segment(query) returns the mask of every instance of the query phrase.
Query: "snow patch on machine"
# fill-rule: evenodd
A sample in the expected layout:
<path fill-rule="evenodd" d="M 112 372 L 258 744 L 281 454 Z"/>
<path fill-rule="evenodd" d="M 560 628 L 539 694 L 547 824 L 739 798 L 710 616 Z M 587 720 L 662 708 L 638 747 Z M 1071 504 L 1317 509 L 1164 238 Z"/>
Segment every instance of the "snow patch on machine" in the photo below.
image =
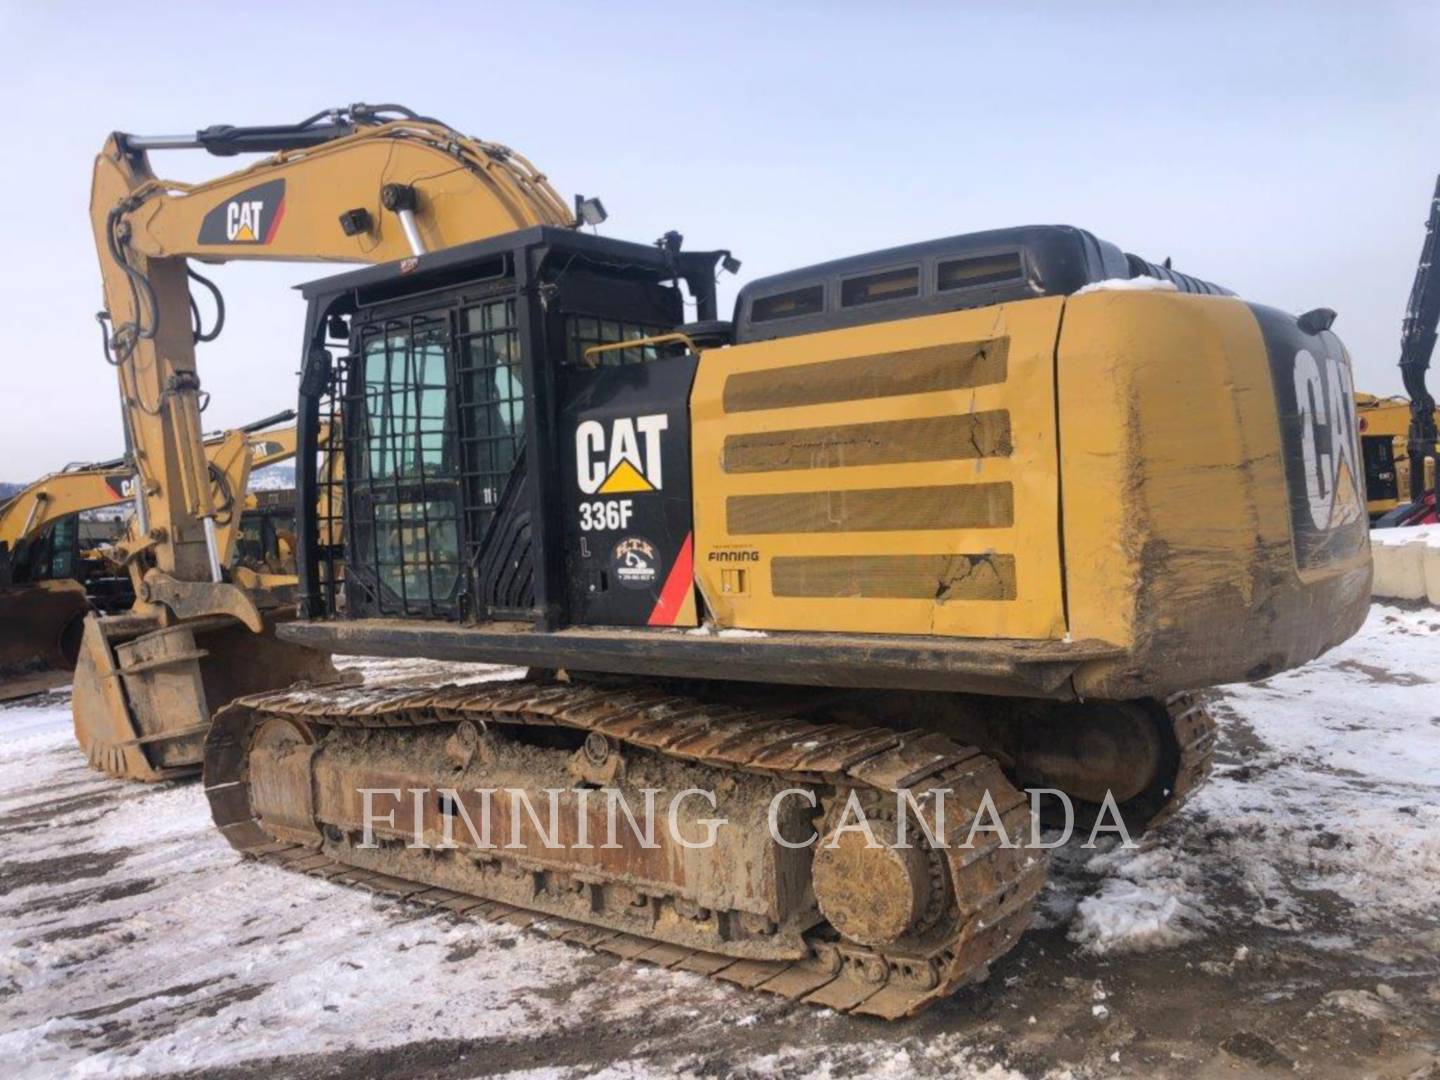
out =
<path fill-rule="evenodd" d="M 1173 282 L 1146 276 L 1139 276 L 1131 278 L 1114 278 L 1090 283 L 1075 291 L 1072 295 L 1076 297 L 1098 292 L 1115 291 L 1141 291 L 1178 292 L 1177 286 Z"/>

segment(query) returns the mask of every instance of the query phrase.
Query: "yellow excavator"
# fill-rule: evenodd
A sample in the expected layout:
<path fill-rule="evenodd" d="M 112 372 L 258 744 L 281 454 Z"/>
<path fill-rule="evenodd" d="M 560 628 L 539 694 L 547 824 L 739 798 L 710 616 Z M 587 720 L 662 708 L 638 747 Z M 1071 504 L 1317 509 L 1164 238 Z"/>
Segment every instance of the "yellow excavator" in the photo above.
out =
<path fill-rule="evenodd" d="M 129 607 L 134 589 L 116 589 L 97 596 L 101 582 L 113 577 L 106 558 L 88 558 L 80 539 L 79 513 L 134 503 L 134 476 L 122 459 L 64 469 L 29 484 L 0 505 L 0 671 L 0 700 L 9 700 L 68 683 L 76 662 L 85 615 L 93 607 Z M 235 491 L 244 493 L 250 472 L 295 456 L 296 427 L 275 428 L 295 418 L 290 410 L 235 429 L 207 436 L 203 440 L 216 501 L 224 505 Z M 254 511 L 249 517 L 227 513 L 217 530 L 222 554 L 231 551 L 238 536 L 260 524 Z"/>
<path fill-rule="evenodd" d="M 678 232 L 638 244 L 582 231 L 604 217 L 598 201 L 577 199 L 573 214 L 521 158 L 403 109 L 355 106 L 284 127 L 210 129 L 178 137 L 113 136 L 100 160 L 95 195 L 117 351 L 146 349 L 148 453 L 194 457 L 194 374 L 183 258 L 328 258 L 376 264 L 305 285 L 296 516 L 299 614 L 274 627 L 278 640 L 315 652 L 483 661 L 530 668 L 519 682 L 393 687 L 303 685 L 252 693 L 218 709 L 204 736 L 204 784 L 216 825 L 239 852 L 289 869 L 547 932 L 575 943 L 851 1013 L 906 1017 L 985 975 L 1024 931 L 1048 866 L 1023 789 L 1047 789 L 1089 823 L 1156 828 L 1206 779 L 1215 729 L 1194 689 L 1264 677 L 1304 663 L 1354 634 L 1368 611 L 1370 566 L 1349 358 L 1324 307 L 1295 317 L 1066 226 L 1025 226 L 937 239 L 800 268 L 745 284 L 730 319 L 719 318 L 715 278 L 740 266 L 728 251 L 687 251 Z M 170 485 L 150 497 L 165 504 L 153 582 L 178 631 L 239 606 L 206 564 L 203 491 Z M 184 147 L 274 154 L 240 173 L 184 190 L 149 179 L 146 151 Z M 122 711 L 149 740 L 210 717 L 204 701 L 166 711 L 141 692 Z M 171 674 L 214 662 L 187 636 L 165 662 Z M 339 469 L 317 463 L 315 441 L 324 423 L 336 429 Z"/>
<path fill-rule="evenodd" d="M 1356 391 L 1356 404 L 1364 469 L 1367 509 L 1373 520 L 1411 502 L 1410 461 L 1408 456 L 1409 436 L 1413 417 L 1410 400 L 1402 396 L 1383 397 Z M 1432 456 L 1422 459 L 1426 472 L 1421 487 L 1422 491 L 1433 491 L 1435 486 L 1434 447 L 1431 443 Z M 1432 422 L 1440 426 L 1440 409 L 1435 409 Z"/>

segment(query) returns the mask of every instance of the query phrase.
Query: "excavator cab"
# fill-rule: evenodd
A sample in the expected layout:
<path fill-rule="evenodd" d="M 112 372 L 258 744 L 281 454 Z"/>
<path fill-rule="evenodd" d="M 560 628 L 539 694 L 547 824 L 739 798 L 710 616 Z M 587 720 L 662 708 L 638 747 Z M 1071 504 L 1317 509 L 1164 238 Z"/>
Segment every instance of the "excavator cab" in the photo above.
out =
<path fill-rule="evenodd" d="M 397 278 L 391 266 L 354 272 L 305 288 L 311 302 L 305 426 L 327 421 L 343 432 L 344 491 L 327 492 L 302 448 L 299 505 L 344 506 L 344 573 L 335 565 L 341 546 L 315 544 L 315 536 L 336 531 L 333 520 L 301 522 L 309 612 L 356 617 L 472 621 L 478 618 L 645 626 L 654 618 L 665 583 L 660 567 L 676 571 L 673 594 L 687 597 L 667 618 L 696 620 L 688 582 L 691 529 L 686 401 L 698 359 L 672 334 L 685 320 L 687 299 L 713 320 L 716 253 L 671 252 L 558 229 L 538 228 L 428 256 L 422 270 Z M 631 456 L 616 452 L 614 469 L 577 458 L 572 427 L 581 426 L 583 447 L 608 462 L 606 442 L 618 421 Z M 645 538 L 618 562 L 613 550 L 620 537 L 604 521 L 626 511 L 626 529 Z M 561 492 L 577 484 L 594 495 L 574 513 L 559 513 Z M 632 498 L 662 489 L 661 502 Z"/>
<path fill-rule="evenodd" d="M 232 555 L 232 566 L 242 566 L 258 574 L 295 575 L 294 547 L 295 503 L 293 488 L 253 492 L 247 496 L 247 506 L 242 516 Z"/>

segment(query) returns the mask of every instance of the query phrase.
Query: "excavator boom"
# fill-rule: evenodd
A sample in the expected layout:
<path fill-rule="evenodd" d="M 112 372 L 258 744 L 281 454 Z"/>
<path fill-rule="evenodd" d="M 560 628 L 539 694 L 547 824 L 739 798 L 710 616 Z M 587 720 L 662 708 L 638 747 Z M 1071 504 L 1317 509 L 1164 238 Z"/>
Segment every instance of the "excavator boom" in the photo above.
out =
<path fill-rule="evenodd" d="M 1426 494 L 1427 461 L 1432 475 L 1437 475 L 1437 427 L 1435 415 L 1435 401 L 1426 384 L 1426 376 L 1435 346 L 1440 315 L 1440 277 L 1433 271 L 1440 235 L 1440 178 L 1438 176 L 1427 220 L 1425 237 L 1403 324 L 1400 366 L 1406 391 L 1410 398 L 1411 416 L 1408 445 L 1411 502 L 1419 502 Z"/>
<path fill-rule="evenodd" d="M 111 467 L 86 467 L 49 474 L 28 485 L 0 505 L 0 544 L 13 552 L 19 544 L 58 518 L 123 502 L 128 498 L 132 475 L 123 469 Z"/>

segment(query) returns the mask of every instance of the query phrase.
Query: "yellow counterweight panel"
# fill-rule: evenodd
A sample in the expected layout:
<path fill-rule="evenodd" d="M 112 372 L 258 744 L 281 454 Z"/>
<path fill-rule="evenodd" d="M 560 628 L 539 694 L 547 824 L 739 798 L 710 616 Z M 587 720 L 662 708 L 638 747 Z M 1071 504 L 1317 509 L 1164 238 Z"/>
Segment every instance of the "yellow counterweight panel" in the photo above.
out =
<path fill-rule="evenodd" d="M 697 580 L 719 626 L 744 628 L 1045 639 L 1065 634 L 1059 555 L 1054 356 L 1063 300 L 1054 298 L 806 335 L 705 352 L 691 399 Z"/>
<path fill-rule="evenodd" d="M 1236 299 L 1116 290 L 1069 300 L 1057 359 L 1065 560 L 1070 628 L 1075 637 L 1107 640 L 1128 650 L 1124 659 L 1094 663 L 1076 673 L 1076 689 L 1084 695 L 1124 698 L 1269 674 L 1307 661 L 1355 632 L 1368 607 L 1369 557 L 1366 548 L 1300 572 L 1296 564 L 1280 422 L 1267 347 L 1251 307 Z"/>

